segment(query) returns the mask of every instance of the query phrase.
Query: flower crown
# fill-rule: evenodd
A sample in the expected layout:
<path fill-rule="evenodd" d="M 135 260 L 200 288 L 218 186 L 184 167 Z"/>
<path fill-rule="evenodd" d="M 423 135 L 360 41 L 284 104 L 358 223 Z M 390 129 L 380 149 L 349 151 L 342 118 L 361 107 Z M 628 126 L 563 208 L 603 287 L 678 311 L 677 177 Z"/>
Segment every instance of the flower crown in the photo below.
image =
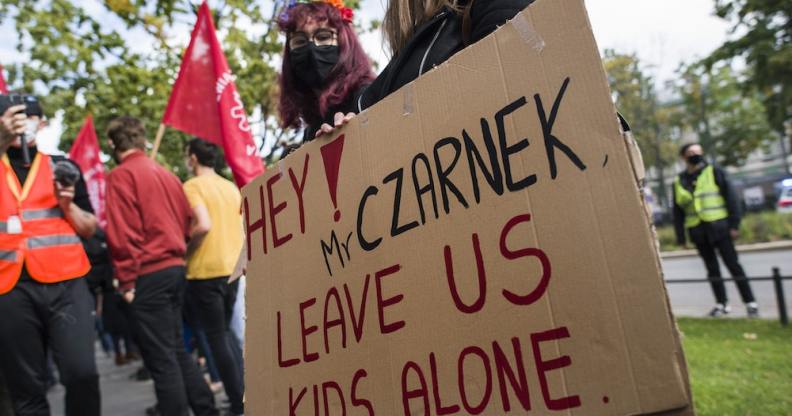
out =
<path fill-rule="evenodd" d="M 282 22 L 288 20 L 290 10 L 300 3 L 326 3 L 338 9 L 343 21 L 346 23 L 352 23 L 354 16 L 354 12 L 350 7 L 346 7 L 343 0 L 309 0 L 305 1 L 293 0 L 283 0 L 283 8 L 278 18 L 278 20 Z"/>

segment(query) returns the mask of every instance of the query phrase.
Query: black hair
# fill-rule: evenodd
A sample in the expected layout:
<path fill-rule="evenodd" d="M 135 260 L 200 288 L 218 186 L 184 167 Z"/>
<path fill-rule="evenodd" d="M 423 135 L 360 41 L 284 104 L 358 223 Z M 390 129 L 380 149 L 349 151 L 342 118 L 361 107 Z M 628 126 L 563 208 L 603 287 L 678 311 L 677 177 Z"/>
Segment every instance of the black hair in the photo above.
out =
<path fill-rule="evenodd" d="M 218 167 L 219 153 L 217 145 L 214 144 L 200 138 L 195 137 L 188 142 L 185 147 L 188 151 L 188 155 L 195 155 L 198 162 L 203 166 L 210 167 L 214 169 Z"/>
<path fill-rule="evenodd" d="M 684 158 L 685 154 L 690 147 L 697 145 L 699 145 L 699 143 L 694 142 L 692 143 L 688 143 L 682 146 L 679 151 L 679 156 Z"/>

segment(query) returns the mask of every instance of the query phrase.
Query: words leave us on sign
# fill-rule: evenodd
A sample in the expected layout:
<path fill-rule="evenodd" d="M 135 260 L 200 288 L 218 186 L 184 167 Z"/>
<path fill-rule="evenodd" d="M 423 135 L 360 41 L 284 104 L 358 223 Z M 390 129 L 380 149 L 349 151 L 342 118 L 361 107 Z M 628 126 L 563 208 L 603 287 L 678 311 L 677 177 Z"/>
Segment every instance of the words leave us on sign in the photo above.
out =
<path fill-rule="evenodd" d="M 583 4 L 580 0 L 539 0 L 489 37 L 468 48 L 358 116 L 334 137 L 310 142 L 245 187 L 243 208 L 248 250 L 246 377 L 246 411 L 252 415 L 530 415 L 563 414 L 582 415 L 691 414 L 685 363 L 663 285 L 656 248 Z"/>

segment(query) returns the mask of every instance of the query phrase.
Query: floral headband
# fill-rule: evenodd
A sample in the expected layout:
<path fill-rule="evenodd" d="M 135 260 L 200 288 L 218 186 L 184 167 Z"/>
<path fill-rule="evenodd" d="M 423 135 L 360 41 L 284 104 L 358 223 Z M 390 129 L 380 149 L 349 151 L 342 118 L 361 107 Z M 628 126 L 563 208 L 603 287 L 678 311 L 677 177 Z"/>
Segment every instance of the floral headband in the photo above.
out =
<path fill-rule="evenodd" d="M 281 0 L 284 6 L 278 18 L 279 21 L 283 22 L 289 19 L 289 11 L 300 3 L 310 3 L 314 2 L 319 3 L 326 3 L 338 9 L 343 21 L 347 23 L 352 23 L 354 16 L 354 12 L 350 7 L 346 7 L 343 0 L 310 0 L 306 1 L 292 0 Z"/>

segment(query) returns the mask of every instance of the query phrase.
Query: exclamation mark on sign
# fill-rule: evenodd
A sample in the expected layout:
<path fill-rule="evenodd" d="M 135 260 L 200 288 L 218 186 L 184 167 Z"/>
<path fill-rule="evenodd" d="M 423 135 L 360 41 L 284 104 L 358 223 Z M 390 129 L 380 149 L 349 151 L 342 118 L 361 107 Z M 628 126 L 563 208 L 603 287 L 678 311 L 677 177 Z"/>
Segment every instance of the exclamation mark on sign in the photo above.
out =
<path fill-rule="evenodd" d="M 331 198 L 335 210 L 334 215 L 334 221 L 339 222 L 341 215 L 337 202 L 337 189 L 342 151 L 343 151 L 344 135 L 340 135 L 338 138 L 329 143 L 324 145 L 320 148 Z"/>

